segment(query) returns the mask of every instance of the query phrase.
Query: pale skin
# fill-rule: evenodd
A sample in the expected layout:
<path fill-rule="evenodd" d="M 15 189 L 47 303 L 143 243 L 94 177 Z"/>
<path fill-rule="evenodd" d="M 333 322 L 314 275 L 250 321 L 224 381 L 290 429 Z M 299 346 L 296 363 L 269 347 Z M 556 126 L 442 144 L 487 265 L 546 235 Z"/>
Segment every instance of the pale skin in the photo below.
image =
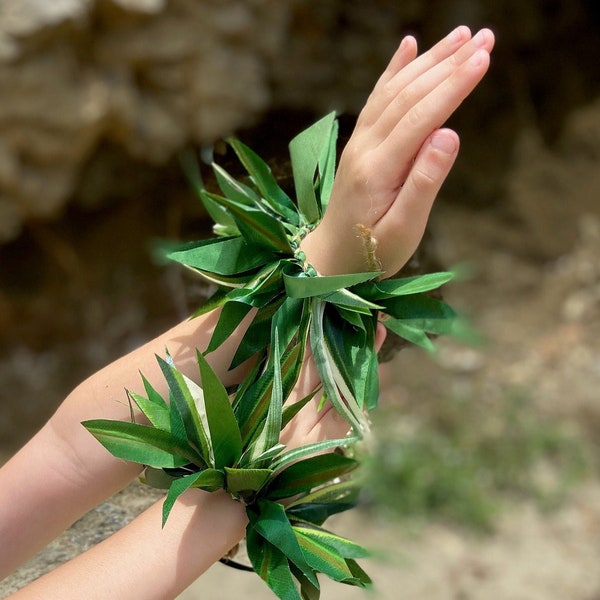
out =
<path fill-rule="evenodd" d="M 302 241 L 308 260 L 322 275 L 366 271 L 364 247 L 356 228 L 358 224 L 366 228 L 377 242 L 376 254 L 385 276 L 393 275 L 410 258 L 421 239 L 434 200 L 457 155 L 460 140 L 454 131 L 441 127 L 486 73 L 494 40 L 491 30 L 480 30 L 474 37 L 463 25 L 419 57 L 414 37 L 405 37 L 372 92 L 359 117 L 356 128 L 341 157 L 329 207 L 321 224 Z M 139 466 L 113 458 L 79 423 L 95 418 L 129 420 L 124 388 L 143 393 L 139 371 L 164 395 L 167 389 L 154 356 L 168 348 L 180 370 L 197 380 L 195 349 L 205 349 L 219 314 L 214 312 L 182 323 L 88 378 L 67 397 L 48 422 L 0 471 L 0 488 L 12 492 L 0 495 L 0 577 L 4 577 L 90 509 L 130 483 L 139 473 Z M 32 598 L 130 598 L 132 589 L 140 599 L 165 599 L 177 596 L 244 536 L 246 517 L 242 506 L 223 493 L 210 494 L 190 489 L 176 502 L 165 528 L 161 529 L 161 501 L 148 509 L 117 534 L 22 589 L 12 597 L 21 600 Z M 349 426 L 330 408 L 318 411 L 316 403 L 306 406 L 282 434 L 282 442 L 294 446 L 321 439 L 343 437 Z M 243 371 L 226 371 L 243 329 L 244 323 L 229 341 L 207 357 L 226 385 L 239 381 Z M 313 360 L 307 359 L 292 399 L 302 397 L 319 384 Z M 376 342 L 379 347 L 385 334 L 379 329 Z"/>

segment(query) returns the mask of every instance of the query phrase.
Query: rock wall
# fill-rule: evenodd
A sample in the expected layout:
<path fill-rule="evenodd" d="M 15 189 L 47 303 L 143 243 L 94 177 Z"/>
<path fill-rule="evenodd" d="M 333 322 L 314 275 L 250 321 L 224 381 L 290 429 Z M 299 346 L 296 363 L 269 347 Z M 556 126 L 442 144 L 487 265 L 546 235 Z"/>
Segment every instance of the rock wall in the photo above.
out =
<path fill-rule="evenodd" d="M 0 242 L 16 237 L 23 219 L 47 217 L 58 213 L 76 188 L 80 170 L 101 141 L 111 141 L 132 157 L 159 164 L 188 142 L 209 143 L 248 122 L 269 105 L 268 65 L 280 47 L 289 5 L 288 0 L 40 0 L 3 0 L 0 4 Z"/>

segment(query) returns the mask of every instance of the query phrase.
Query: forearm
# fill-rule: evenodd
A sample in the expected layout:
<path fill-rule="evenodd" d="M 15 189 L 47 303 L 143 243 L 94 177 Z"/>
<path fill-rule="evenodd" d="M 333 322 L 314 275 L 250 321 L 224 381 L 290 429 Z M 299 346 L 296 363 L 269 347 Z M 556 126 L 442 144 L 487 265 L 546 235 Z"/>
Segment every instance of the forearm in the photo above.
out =
<path fill-rule="evenodd" d="M 88 378 L 71 393 L 40 432 L 7 463 L 0 470 L 0 540 L 0 578 L 6 575 L 90 509 L 127 485 L 139 472 L 139 465 L 115 459 L 89 433 L 81 424 L 82 420 L 98 418 L 129 420 L 130 415 L 125 388 L 144 393 L 140 372 L 144 374 L 160 393 L 167 395 L 167 387 L 155 357 L 168 349 L 179 369 L 192 378 L 199 378 L 195 351 L 206 347 L 218 315 L 214 312 L 182 323 Z M 227 371 L 244 326 L 240 326 L 235 335 L 209 357 L 213 367 L 227 384 L 235 381 L 241 374 Z"/>
<path fill-rule="evenodd" d="M 175 503 L 165 527 L 161 529 L 162 502 L 158 502 L 120 531 L 76 558 L 37 580 L 13 596 L 13 600 L 60 598 L 65 600 L 79 598 L 119 600 L 130 600 L 133 589 L 135 598 L 165 600 L 177 596 L 245 535 L 246 516 L 242 505 L 223 492 L 208 493 L 190 489 Z M 155 573 L 155 577 L 147 575 Z"/>

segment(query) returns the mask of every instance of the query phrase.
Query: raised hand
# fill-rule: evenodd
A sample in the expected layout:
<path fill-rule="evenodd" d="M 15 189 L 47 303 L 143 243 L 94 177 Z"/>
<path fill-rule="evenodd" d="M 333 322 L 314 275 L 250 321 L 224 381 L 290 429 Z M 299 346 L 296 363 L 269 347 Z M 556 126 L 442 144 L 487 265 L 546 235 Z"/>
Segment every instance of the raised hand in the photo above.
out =
<path fill-rule="evenodd" d="M 413 37 L 405 37 L 376 85 L 358 119 L 356 127 L 342 155 L 328 208 L 320 225 L 302 241 L 309 261 L 322 275 L 383 269 L 384 277 L 393 275 L 407 262 L 421 240 L 433 202 L 457 155 L 459 144 L 458 135 L 450 129 L 439 129 L 483 77 L 489 67 L 489 55 L 495 42 L 491 30 L 483 29 L 472 37 L 468 28 L 461 25 L 427 52 L 417 58 L 417 44 Z"/>

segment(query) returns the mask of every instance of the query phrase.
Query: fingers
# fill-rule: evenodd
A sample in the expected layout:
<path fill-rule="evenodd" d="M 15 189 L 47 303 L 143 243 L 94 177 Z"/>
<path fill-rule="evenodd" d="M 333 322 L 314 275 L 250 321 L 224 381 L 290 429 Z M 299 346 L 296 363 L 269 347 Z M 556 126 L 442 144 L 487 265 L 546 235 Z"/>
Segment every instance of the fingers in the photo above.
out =
<path fill-rule="evenodd" d="M 415 59 L 417 47 L 416 42 L 412 37 L 405 38 L 382 76 L 376 85 L 368 101 L 359 118 L 359 124 L 364 124 L 368 126 L 374 124 L 391 102 L 395 100 L 398 93 L 416 79 L 451 56 L 472 37 L 468 26 L 459 26 L 424 54 Z M 408 61 L 402 60 L 411 57 Z"/>
<path fill-rule="evenodd" d="M 391 120 L 393 114 L 386 114 L 384 119 L 388 128 L 388 135 L 377 148 L 377 153 L 384 162 L 381 169 L 381 176 L 392 188 L 402 185 L 415 155 L 427 137 L 447 120 L 480 81 L 489 67 L 489 52 L 485 49 L 478 49 L 470 55 L 469 59 L 462 63 L 423 97 L 412 105 L 402 116 L 396 115 L 397 120 Z M 385 111 L 391 113 L 397 110 Z M 425 84 L 425 89 L 430 84 Z M 424 92 L 422 87 L 419 92 Z"/>
<path fill-rule="evenodd" d="M 419 152 L 396 199 L 387 213 L 377 224 L 374 229 L 375 236 L 380 242 L 378 250 L 379 256 L 386 268 L 386 276 L 392 276 L 406 263 L 417 247 L 423 235 L 433 203 L 458 154 L 459 146 L 458 134 L 449 129 L 441 129 L 434 132 L 427 140 Z"/>
<path fill-rule="evenodd" d="M 383 141 L 407 113 L 443 82 L 454 74 L 479 49 L 489 52 L 493 49 L 494 39 L 493 34 L 488 29 L 482 29 L 473 39 L 466 41 L 461 37 L 454 47 L 455 51 L 442 59 L 442 54 L 438 53 L 428 57 L 429 52 L 420 57 L 399 73 L 388 85 L 391 95 L 391 99 L 374 125 L 373 133 L 378 139 Z M 460 27 L 451 36 L 461 31 Z M 419 59 L 428 59 L 422 64 Z M 439 126 L 440 122 L 434 125 Z"/>
<path fill-rule="evenodd" d="M 389 100 L 386 88 L 391 80 L 403 69 L 413 61 L 417 55 L 417 43 L 414 37 L 410 36 L 406 36 L 393 56 L 385 70 L 374 87 L 368 99 L 357 120 L 357 126 L 363 122 L 367 126 L 377 118 Z"/>

